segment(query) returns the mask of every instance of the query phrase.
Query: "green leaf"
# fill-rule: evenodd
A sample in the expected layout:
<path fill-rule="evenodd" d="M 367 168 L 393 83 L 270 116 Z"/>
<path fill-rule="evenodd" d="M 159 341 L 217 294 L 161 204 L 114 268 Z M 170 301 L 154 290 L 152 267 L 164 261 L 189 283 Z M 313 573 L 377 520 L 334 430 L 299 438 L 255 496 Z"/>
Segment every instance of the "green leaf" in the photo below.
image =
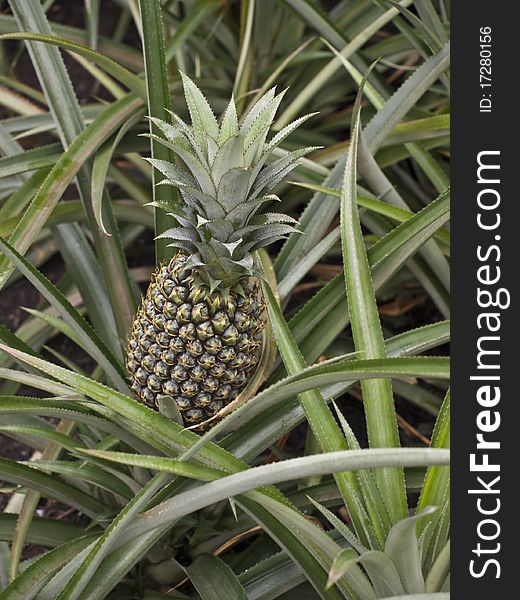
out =
<path fill-rule="evenodd" d="M 427 592 L 436 592 L 442 589 L 442 587 L 450 573 L 450 540 L 448 540 L 444 547 L 438 555 L 429 572 L 425 584 L 425 588 Z"/>
<path fill-rule="evenodd" d="M 74 540 L 82 536 L 84 532 L 84 528 L 76 524 L 66 522 L 54 519 L 39 517 L 35 517 L 32 521 L 26 539 L 26 543 L 52 548 Z M 0 516 L 0 540 L 5 541 L 10 541 L 12 540 L 17 520 L 17 514 L 2 513 Z"/>
<path fill-rule="evenodd" d="M 168 452 L 177 451 L 181 448 L 185 449 L 193 446 L 198 437 L 193 433 L 184 429 L 166 417 L 131 398 L 91 379 L 53 364 L 0 344 L 0 349 L 47 373 L 58 380 L 69 383 L 75 390 L 96 400 L 101 406 L 94 405 L 91 407 L 104 414 L 106 407 L 120 415 L 117 422 L 131 428 L 132 432 L 161 450 Z M 241 470 L 247 467 L 244 463 L 220 447 L 213 444 L 199 451 L 199 459 L 214 466 L 218 466 L 229 472 Z M 270 494 L 279 499 L 285 497 L 274 489 L 266 489 L 265 493 Z M 0 376 L 6 370 L 0 369 Z M 43 385 L 48 386 L 47 381 L 43 381 Z"/>
<path fill-rule="evenodd" d="M 238 579 L 229 566 L 216 556 L 209 554 L 200 554 L 190 566 L 186 568 L 189 576 L 190 580 L 200 595 L 202 600 L 220 600 L 223 598 L 232 598 L 238 600 L 248 600 L 246 593 Z"/>
<path fill-rule="evenodd" d="M 56 226 L 52 230 L 53 237 L 56 241 L 67 270 L 71 275 L 79 290 L 90 321 L 94 329 L 114 356 L 121 362 L 123 361 L 122 345 L 119 339 L 114 311 L 109 294 L 104 283 L 103 272 L 82 228 L 76 223 Z"/>
<path fill-rule="evenodd" d="M 385 216 L 398 223 L 403 223 L 412 217 L 415 213 L 408 211 L 374 198 L 358 194 L 357 199 L 358 206 L 365 208 L 372 212 Z M 339 198 L 341 197 L 341 189 L 327 187 L 316 184 L 304 182 L 289 182 L 294 185 Z M 449 246 L 450 242 L 450 233 L 447 229 L 442 229 L 435 233 L 433 237 L 445 244 Z"/>
<path fill-rule="evenodd" d="M 425 232 L 436 226 L 440 227 L 449 217 L 449 194 L 443 194 L 439 199 L 390 232 L 382 238 L 368 250 L 368 258 L 372 273 L 372 278 L 376 289 L 394 273 L 396 269 L 404 264 L 405 260 L 411 256 L 429 236 L 424 237 Z M 302 341 L 309 333 L 311 326 L 318 324 L 335 304 L 344 300 L 345 296 L 344 278 L 338 275 L 312 298 L 304 306 L 291 320 L 289 324 L 297 341 Z M 346 323 L 341 325 L 340 331 L 345 327 Z"/>
<path fill-rule="evenodd" d="M 423 510 L 422 514 L 417 514 L 412 517 L 408 517 L 396 523 L 390 532 L 386 541 L 384 551 L 392 560 L 397 570 L 406 593 L 423 593 L 425 590 L 425 585 L 421 567 L 421 562 L 417 538 L 416 529 L 417 522 L 426 514 L 434 512 L 435 508 L 430 507 Z"/>
<path fill-rule="evenodd" d="M 17 215 L 27 206 L 38 189 L 44 180 L 48 173 L 47 169 L 43 168 L 34 173 L 4 202 L 0 208 L 0 223 L 4 223 L 8 219 Z M 5 233 L 1 235 L 5 238 Z"/>
<path fill-rule="evenodd" d="M 372 153 L 376 152 L 395 127 L 438 78 L 449 67 L 450 55 L 450 46 L 448 42 L 440 52 L 426 60 L 405 82 L 385 103 L 377 107 L 378 111 L 365 128 L 365 133 L 369 147 Z"/>
<path fill-rule="evenodd" d="M 310 390 L 298 396 L 300 402 L 317 441 L 323 452 L 328 452 L 346 449 L 346 442 L 337 424 L 318 390 Z M 266 299 L 270 322 L 274 337 L 288 373 L 292 375 L 300 374 L 307 366 L 293 338 L 273 295 L 272 291 L 267 285 L 263 285 L 263 292 Z M 363 506 L 356 476 L 349 474 L 338 474 L 335 479 L 348 508 L 357 535 L 366 544 L 378 544 Z"/>
<path fill-rule="evenodd" d="M 15 382 L 42 390 L 46 391 L 52 394 L 63 395 L 67 396 L 74 395 L 74 390 L 67 386 L 60 384 L 53 380 L 41 376 L 12 369 L 4 368 L 0 368 L 0 378 Z"/>
<path fill-rule="evenodd" d="M 419 511 L 429 506 L 440 506 L 445 499 L 448 491 L 449 481 L 449 472 L 443 469 L 433 468 L 428 470 L 423 484 L 420 498 L 417 507 Z M 442 448 L 450 448 L 450 392 L 448 391 L 438 415 L 432 436 L 431 443 L 431 447 Z M 420 531 L 424 530 L 426 523 L 422 523 L 419 528 Z"/>
<path fill-rule="evenodd" d="M 437 558 L 439 554 L 445 546 L 449 532 L 449 525 L 446 513 L 448 509 L 450 494 L 450 470 L 442 468 L 429 468 L 426 473 L 417 507 L 418 512 L 429 506 L 441 507 L 438 512 L 420 521 L 418 525 L 418 533 L 423 535 L 422 561 L 426 573 Z M 450 394 L 449 389 L 438 415 L 431 441 L 431 447 L 444 448 L 450 448 Z"/>
<path fill-rule="evenodd" d="M 386 354 L 376 300 L 357 207 L 357 148 L 361 129 L 360 120 L 360 113 L 363 85 L 363 81 L 354 106 L 350 148 L 348 154 L 340 206 L 341 212 L 341 236 L 344 272 L 348 306 L 355 348 L 364 358 L 384 358 Z M 399 447 L 399 441 L 392 389 L 390 380 L 362 381 L 362 390 L 369 443 L 370 447 Z M 385 470 L 376 473 L 376 480 L 392 522 L 396 522 L 407 514 L 406 497 L 403 472 Z"/>
<path fill-rule="evenodd" d="M 29 189 L 28 199 L 24 203 L 28 204 L 33 195 L 38 189 L 48 174 L 46 167 L 50 167 L 54 165 L 61 152 L 61 147 L 59 143 L 46 145 L 26 150 L 21 155 L 7 156 L 0 158 L 0 178 L 6 178 L 13 175 L 17 175 L 26 171 L 41 170 L 37 182 L 30 185 L 28 180 L 17 192 L 21 193 L 22 188 Z M 19 209 L 20 205 L 14 205 L 13 208 Z M 20 197 L 15 194 L 15 198 Z"/>
<path fill-rule="evenodd" d="M 30 600 L 38 597 L 38 593 L 48 580 L 69 561 L 92 542 L 96 538 L 96 534 L 89 534 L 61 545 L 45 554 L 30 565 L 12 582 L 2 591 L 2 595 L 6 598 Z"/>
<path fill-rule="evenodd" d="M 170 63 L 174 56 L 182 47 L 185 42 L 190 41 L 190 37 L 203 21 L 219 8 L 218 3 L 206 0 L 197 0 L 191 8 L 170 38 L 166 42 L 165 55 L 166 59 L 166 63 Z"/>
<path fill-rule="evenodd" d="M 117 80 L 144 99 L 146 96 L 146 91 L 144 81 L 136 75 L 107 56 L 84 45 L 53 35 L 39 33 L 25 32 L 18 32 L 0 35 L 0 40 L 19 40 L 40 42 L 52 45 L 78 54 L 86 58 L 102 68 Z"/>
<path fill-rule="evenodd" d="M 29 280 L 59 313 L 81 340 L 84 348 L 98 361 L 112 381 L 117 385 L 120 390 L 127 391 L 128 387 L 125 381 L 126 374 L 123 367 L 111 353 L 97 334 L 73 306 L 68 301 L 62 293 L 9 244 L 0 238 L 0 247 L 5 257 L 13 263 Z"/>
<path fill-rule="evenodd" d="M 240 428 L 226 438 L 224 442 L 225 447 L 233 451 L 236 455 L 246 459 L 251 460 L 304 420 L 305 416 L 297 400 L 294 398 L 286 402 L 283 406 L 271 407 L 259 411 L 256 417 L 246 420 L 249 426 Z M 449 338 L 449 323 L 439 323 L 420 328 L 392 338 L 387 341 L 387 352 L 389 356 L 399 356 L 420 353 L 447 342 Z M 352 383 L 346 381 L 327 392 L 323 391 L 324 395 L 328 401 L 347 390 Z M 248 406 L 249 401 L 244 408 Z"/>
<path fill-rule="evenodd" d="M 30 466 L 45 471 L 49 471 L 70 478 L 90 483 L 113 494 L 118 494 L 126 499 L 130 499 L 134 494 L 136 490 L 133 490 L 116 476 L 86 463 L 78 463 L 68 460 L 59 461 L 47 460 L 32 460 Z"/>
<path fill-rule="evenodd" d="M 419 593 L 420 594 L 411 594 L 396 596 L 388 597 L 384 600 L 450 600 L 450 593 L 427 593 L 423 594 Z"/>
<path fill-rule="evenodd" d="M 179 476 L 191 478 L 204 481 L 210 481 L 220 477 L 225 476 L 223 472 L 212 468 L 180 460 L 163 457 L 102 450 L 86 450 L 77 449 L 78 454 L 102 459 L 115 462 L 121 464 L 136 466 L 147 469 L 172 473 Z"/>
<path fill-rule="evenodd" d="M 13 484 L 25 486 L 38 491 L 47 497 L 55 499 L 69 506 L 73 506 L 80 511 L 93 518 L 97 518 L 105 514 L 106 508 L 103 503 L 68 484 L 59 481 L 54 477 L 27 466 L 4 458 L 0 458 L 0 474 L 3 480 Z"/>
<path fill-rule="evenodd" d="M 103 221 L 103 200 L 105 196 L 105 190 L 106 176 L 112 160 L 114 152 L 125 133 L 141 120 L 144 114 L 144 110 L 138 112 L 124 123 L 115 136 L 113 140 L 109 140 L 103 144 L 97 152 L 92 165 L 91 192 L 91 198 L 92 206 L 97 223 L 100 229 L 107 235 L 112 235 L 107 229 Z"/>
<path fill-rule="evenodd" d="M 142 106 L 141 100 L 133 96 L 129 95 L 111 105 L 80 134 L 63 154 L 51 171 L 34 197 L 30 205 L 24 213 L 10 239 L 10 244 L 21 253 L 25 253 L 40 231 L 54 207 L 83 164 L 96 149 L 133 114 Z M 14 267 L 9 267 L 7 257 L 0 257 L 0 288 L 5 284 Z"/>
<path fill-rule="evenodd" d="M 392 20 L 398 12 L 395 8 L 391 8 L 369 23 L 348 43 L 345 37 L 341 33 L 339 37 L 333 33 L 335 28 L 334 23 L 329 19 L 309 0 L 284 0 L 299 10 L 305 19 L 314 28 L 334 47 L 341 50 L 341 56 L 345 61 L 350 58 L 360 69 L 367 69 L 356 57 L 356 53 L 380 30 Z M 275 127 L 280 128 L 285 125 L 305 106 L 330 83 L 330 79 L 341 67 L 341 61 L 340 57 L 335 57 L 322 68 L 306 85 L 278 119 Z M 383 88 L 377 82 L 373 72 L 372 77 L 374 84 L 381 92 Z M 407 5 L 412 4 L 412 0 L 405 0 L 401 3 Z"/>
<path fill-rule="evenodd" d="M 22 396 L 0 396 L 0 414 L 15 415 L 33 414 L 83 423 L 113 436 L 144 454 L 153 451 L 154 447 L 144 443 L 120 426 L 114 421 L 91 414 L 90 409 L 84 407 L 84 403 L 61 400 L 34 398 Z M 49 383 L 48 392 L 71 398 L 74 394 L 74 390 L 50 380 L 44 380 Z M 39 389 L 44 389 L 45 383 L 33 382 L 33 376 L 28 376 L 20 381 L 26 385 L 33 385 Z M 4 375 L 4 370 L 0 370 L 0 376 Z M 20 371 L 12 371 L 14 375 Z"/>
<path fill-rule="evenodd" d="M 136 72 L 142 70 L 143 65 L 141 53 L 137 50 L 108 37 L 100 36 L 98 42 L 98 50 L 101 54 L 105 55 L 135 71 Z M 55 34 L 59 36 L 79 44 L 84 44 L 88 43 L 88 34 L 84 29 L 68 26 L 56 22 L 52 22 L 52 29 Z M 14 17 L 10 15 L 0 15 L 0 32 L 5 33 L 19 33 L 19 28 Z"/>
<path fill-rule="evenodd" d="M 135 495 L 92 546 L 84 559 L 67 582 L 59 594 L 55 596 L 57 600 L 69 600 L 79 597 L 93 575 L 113 545 L 138 514 L 146 505 L 156 492 L 168 482 L 168 477 L 161 474 L 154 478 Z"/>
<path fill-rule="evenodd" d="M 143 38 L 143 45 L 148 104 L 148 112 L 151 117 L 163 120 L 168 117 L 171 108 L 171 102 L 168 84 L 164 43 L 164 34 L 160 0 L 139 0 Z M 153 175 L 153 197 L 156 205 L 176 205 L 177 197 L 174 187 L 165 185 L 157 186 L 157 176 L 154 168 Z M 172 151 L 152 138 L 151 143 L 151 158 L 162 160 L 173 163 L 174 157 Z M 173 219 L 160 209 L 156 208 L 155 217 L 155 233 L 157 237 L 173 225 Z M 160 238 L 156 240 L 156 264 L 158 265 L 163 261 L 172 257 L 174 252 L 167 240 Z M 150 133 L 158 133 L 155 124 L 150 120 Z"/>
<path fill-rule="evenodd" d="M 115 315 L 120 337 L 126 338 L 135 307 L 132 289 L 125 257 L 110 205 L 104 205 L 105 218 L 114 234 L 110 239 L 98 233 L 92 208 L 90 194 L 90 166 L 81 161 L 74 172 L 79 193 L 84 206 L 94 240 L 98 259 L 102 266 L 104 278 L 95 282 L 96 288 L 107 287 L 115 309 Z M 26 44 L 40 84 L 44 92 L 61 141 L 64 148 L 69 150 L 86 131 L 83 116 L 64 62 L 57 48 L 46 44 L 27 41 Z M 27 0 L 11 0 L 11 8 L 21 29 L 25 29 L 37 33 L 52 35 L 52 31 L 42 6 Z M 17 233 L 16 229 L 11 239 L 12 244 L 24 253 L 27 247 L 17 246 L 18 240 L 13 239 Z M 84 279 L 79 279 L 77 283 L 87 298 Z M 25 212 L 24 218 L 28 216 L 30 209 Z M 33 209 L 38 194 L 31 205 Z M 96 312 L 96 307 L 91 307 L 92 312 Z M 3 270 L 0 260 L 0 274 Z M 40 192 L 46 187 L 44 182 Z M 86 248 L 86 242 L 82 241 L 82 245 Z M 3 283 L 0 275 L 0 288 Z"/>
<path fill-rule="evenodd" d="M 351 548 L 345 548 L 336 556 L 329 573 L 327 584 L 327 588 L 331 587 L 340 579 L 345 575 L 350 567 L 355 564 L 354 560 L 358 557 L 357 553 Z M 376 598 L 375 594 L 372 594 L 372 598 Z"/>
<path fill-rule="evenodd" d="M 285 400 L 304 391 L 337 383 L 343 383 L 347 386 L 351 385 L 356 379 L 365 379 L 393 377 L 435 377 L 448 378 L 448 362 L 445 358 L 435 357 L 403 358 L 393 358 L 365 360 L 355 360 L 350 356 L 334 359 L 303 369 L 299 372 L 276 383 L 259 393 L 243 405 L 237 408 L 197 441 L 188 452 L 192 454 L 209 440 L 223 431 L 227 431 L 241 422 L 242 418 L 249 421 L 255 416 L 272 410 Z"/>
<path fill-rule="evenodd" d="M 369 551 L 360 556 L 357 561 L 367 572 L 378 598 L 385 598 L 391 595 L 400 594 L 404 593 L 404 589 L 400 580 L 399 575 L 391 559 L 383 552 Z"/>

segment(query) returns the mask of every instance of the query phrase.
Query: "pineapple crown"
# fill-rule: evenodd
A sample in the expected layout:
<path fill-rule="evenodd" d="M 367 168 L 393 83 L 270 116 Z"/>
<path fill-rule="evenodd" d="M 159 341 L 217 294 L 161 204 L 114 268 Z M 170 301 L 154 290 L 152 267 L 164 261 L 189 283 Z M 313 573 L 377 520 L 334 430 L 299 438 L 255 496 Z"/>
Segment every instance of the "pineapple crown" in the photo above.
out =
<path fill-rule="evenodd" d="M 275 88 L 271 89 L 256 102 L 241 122 L 238 118 L 235 102 L 232 97 L 219 124 L 207 100 L 191 79 L 181 73 L 185 97 L 192 124 L 188 124 L 172 112 L 173 124 L 154 118 L 150 118 L 164 137 L 149 134 L 152 138 L 171 149 L 176 155 L 176 164 L 151 158 L 149 162 L 166 177 L 160 184 L 173 185 L 179 189 L 184 203 L 159 207 L 175 217 L 180 226 L 170 229 L 158 237 L 172 239 L 172 246 L 182 249 L 190 256 L 186 265 L 210 291 L 219 290 L 225 292 L 232 288 L 240 287 L 241 278 L 259 274 L 255 267 L 253 252 L 293 232 L 297 223 L 292 217 L 279 213 L 259 213 L 265 202 L 279 201 L 278 197 L 270 192 L 297 164 L 299 159 L 317 147 L 308 147 L 285 153 L 281 158 L 268 162 L 272 152 L 287 136 L 313 114 L 308 114 L 292 122 L 267 141 L 267 137 L 276 112 L 285 93 L 276 94 Z"/>

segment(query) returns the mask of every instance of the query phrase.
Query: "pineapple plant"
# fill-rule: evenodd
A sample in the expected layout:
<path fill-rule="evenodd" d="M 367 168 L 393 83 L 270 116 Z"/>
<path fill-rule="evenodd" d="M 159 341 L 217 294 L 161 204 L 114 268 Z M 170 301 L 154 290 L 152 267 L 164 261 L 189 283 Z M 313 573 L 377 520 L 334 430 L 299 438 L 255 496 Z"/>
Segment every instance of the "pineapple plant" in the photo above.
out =
<path fill-rule="evenodd" d="M 182 203 L 160 207 L 176 218 L 178 225 L 162 234 L 178 251 L 168 263 L 161 264 L 152 275 L 150 284 L 135 317 L 129 339 L 126 362 L 135 397 L 157 410 L 161 395 L 173 398 L 186 426 L 200 426 L 236 399 L 249 382 L 261 358 L 266 315 L 259 280 L 263 275 L 254 252 L 293 232 L 296 221 L 287 215 L 261 211 L 264 204 L 279 200 L 271 191 L 313 147 L 301 148 L 270 161 L 273 152 L 284 139 L 311 115 L 304 116 L 286 126 L 268 141 L 273 120 L 284 94 L 271 89 L 255 103 L 240 123 L 235 102 L 231 99 L 219 123 L 204 95 L 188 77 L 181 73 L 191 126 L 173 113 L 173 124 L 155 118 L 151 119 L 162 135 L 152 137 L 172 150 L 177 158 L 175 164 L 153 158 L 148 160 L 166 177 L 161 183 L 176 186 L 180 191 Z"/>

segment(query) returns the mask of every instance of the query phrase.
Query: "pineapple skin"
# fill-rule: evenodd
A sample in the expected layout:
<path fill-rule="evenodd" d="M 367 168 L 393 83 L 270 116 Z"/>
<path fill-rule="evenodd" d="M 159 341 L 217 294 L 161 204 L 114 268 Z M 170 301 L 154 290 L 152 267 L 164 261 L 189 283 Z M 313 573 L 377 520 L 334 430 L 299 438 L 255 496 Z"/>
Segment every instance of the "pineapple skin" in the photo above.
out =
<path fill-rule="evenodd" d="M 127 364 L 133 392 L 140 401 L 157 410 L 159 397 L 163 395 L 171 396 L 175 401 L 186 426 L 199 425 L 214 416 L 237 397 L 249 381 L 260 360 L 262 349 L 262 331 L 266 324 L 265 308 L 258 280 L 248 276 L 240 282 L 239 290 L 230 289 L 226 299 L 219 291 L 209 292 L 187 265 L 188 256 L 180 251 L 168 264 L 161 265 L 153 274 L 147 292 L 135 317 L 128 343 Z"/>

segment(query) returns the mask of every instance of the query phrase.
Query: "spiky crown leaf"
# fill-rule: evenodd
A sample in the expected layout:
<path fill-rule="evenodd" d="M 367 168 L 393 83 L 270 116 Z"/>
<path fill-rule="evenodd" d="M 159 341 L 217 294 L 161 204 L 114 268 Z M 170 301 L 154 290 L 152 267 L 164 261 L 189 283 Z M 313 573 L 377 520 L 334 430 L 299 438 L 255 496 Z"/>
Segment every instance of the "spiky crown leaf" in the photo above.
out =
<path fill-rule="evenodd" d="M 191 119 L 191 126 L 172 113 L 174 125 L 155 118 L 150 118 L 164 136 L 149 135 L 176 153 L 176 165 L 153 158 L 148 161 L 167 178 L 159 183 L 173 185 L 179 188 L 184 204 L 164 207 L 175 217 L 180 226 L 164 232 L 160 237 L 172 239 L 171 245 L 182 249 L 190 255 L 188 265 L 211 290 L 218 289 L 225 291 L 239 284 L 241 278 L 257 274 L 254 267 L 253 252 L 295 231 L 295 219 L 280 213 L 259 213 L 264 203 L 280 199 L 269 193 L 297 164 L 299 159 L 316 148 L 309 147 L 290 152 L 268 164 L 269 155 L 283 140 L 312 114 L 303 116 L 285 127 L 268 142 L 267 137 L 275 115 L 285 92 L 276 94 L 274 87 L 257 101 L 243 120 L 239 122 L 235 102 L 231 99 L 219 123 L 204 95 L 188 77 L 181 73 L 185 97 Z"/>

